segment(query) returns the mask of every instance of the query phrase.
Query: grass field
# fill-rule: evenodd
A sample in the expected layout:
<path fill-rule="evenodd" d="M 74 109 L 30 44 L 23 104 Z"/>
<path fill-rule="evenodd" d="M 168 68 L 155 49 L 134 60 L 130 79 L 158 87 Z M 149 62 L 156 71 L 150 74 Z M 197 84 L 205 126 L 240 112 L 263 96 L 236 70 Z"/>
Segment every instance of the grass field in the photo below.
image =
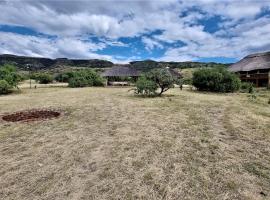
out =
<path fill-rule="evenodd" d="M 270 91 L 261 91 L 254 100 L 246 94 L 218 94 L 202 93 L 173 89 L 161 98 L 143 98 L 135 97 L 132 92 L 128 92 L 129 88 L 83 88 L 79 89 L 61 88 L 39 88 L 37 89 L 23 89 L 21 93 L 4 96 L 0 96 L 0 114 L 35 108 L 51 108 L 63 110 L 64 114 L 60 117 L 52 120 L 23 123 L 16 123 L 0 122 L 0 199 L 8 200 L 13 199 L 23 200 L 42 199 L 155 199 L 270 199 L 270 106 L 268 102 Z"/>

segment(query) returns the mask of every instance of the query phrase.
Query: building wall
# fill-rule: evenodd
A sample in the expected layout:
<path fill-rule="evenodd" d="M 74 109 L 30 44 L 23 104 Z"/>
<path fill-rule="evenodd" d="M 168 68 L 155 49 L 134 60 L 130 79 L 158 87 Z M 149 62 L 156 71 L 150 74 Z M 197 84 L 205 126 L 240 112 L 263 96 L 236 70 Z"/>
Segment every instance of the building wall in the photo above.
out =
<path fill-rule="evenodd" d="M 257 70 L 246 72 L 240 72 L 240 79 L 243 81 L 247 82 L 251 82 L 257 87 L 270 87 L 270 69 L 262 70 Z"/>
<path fill-rule="evenodd" d="M 268 76 L 268 88 L 270 88 L 270 71 L 269 69 Z"/>

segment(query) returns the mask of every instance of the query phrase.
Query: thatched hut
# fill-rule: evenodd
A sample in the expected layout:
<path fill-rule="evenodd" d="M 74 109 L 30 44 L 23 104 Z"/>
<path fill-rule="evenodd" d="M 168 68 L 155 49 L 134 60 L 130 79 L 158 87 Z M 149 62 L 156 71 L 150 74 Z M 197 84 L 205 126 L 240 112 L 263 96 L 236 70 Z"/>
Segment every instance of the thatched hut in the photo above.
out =
<path fill-rule="evenodd" d="M 181 74 L 175 69 L 167 68 L 169 72 L 172 76 L 173 77 L 177 79 L 178 79 L 182 78 L 182 74 Z"/>
<path fill-rule="evenodd" d="M 265 53 L 260 53 L 248 55 L 238 62 L 230 66 L 229 69 L 230 71 L 238 73 L 242 81 L 251 82 L 258 87 L 263 87 L 270 86 L 270 52 L 263 52 Z"/>
<path fill-rule="evenodd" d="M 119 66 L 115 66 L 106 70 L 100 75 L 103 77 L 107 79 L 107 84 L 112 85 L 128 85 L 128 80 L 131 80 L 129 79 L 136 81 L 139 76 L 140 76 L 140 72 L 136 70 L 136 69 L 126 65 L 117 65 Z"/>
<path fill-rule="evenodd" d="M 101 75 L 102 77 L 106 78 L 107 82 L 107 85 L 128 85 L 130 81 L 133 82 L 135 82 L 142 73 L 129 65 L 118 65 L 104 71 Z M 182 78 L 182 76 L 177 70 L 169 68 L 166 68 L 171 75 L 175 78 L 178 79 Z"/>

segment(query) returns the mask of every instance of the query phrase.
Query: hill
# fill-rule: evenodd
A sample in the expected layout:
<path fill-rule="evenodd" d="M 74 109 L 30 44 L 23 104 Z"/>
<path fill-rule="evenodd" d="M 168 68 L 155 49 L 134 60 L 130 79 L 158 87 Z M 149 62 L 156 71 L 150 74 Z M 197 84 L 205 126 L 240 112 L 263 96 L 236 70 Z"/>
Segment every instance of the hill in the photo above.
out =
<path fill-rule="evenodd" d="M 19 69 L 24 70 L 28 70 L 29 68 L 32 70 L 47 70 L 60 67 L 61 66 L 86 67 L 93 68 L 103 68 L 112 67 L 113 63 L 109 61 L 104 60 L 92 59 L 75 59 L 59 58 L 55 59 L 45 58 L 33 57 L 21 56 L 11 55 L 3 54 L 5 55 L 0 55 L 0 65 L 7 63 L 11 63 L 17 66 Z"/>
<path fill-rule="evenodd" d="M 11 63 L 17 66 L 21 70 L 49 70 L 58 68 L 63 67 L 77 67 L 100 68 L 108 68 L 114 66 L 115 64 L 111 62 L 106 60 L 92 59 L 75 59 L 61 58 L 53 59 L 49 58 L 33 57 L 21 56 L 6 54 L 2 54 L 4 55 L 0 55 L 0 65 L 7 63 Z M 144 71 L 148 71 L 154 68 L 162 67 L 166 67 L 182 69 L 188 68 L 209 67 L 225 66 L 226 68 L 230 64 L 211 63 L 195 62 L 159 62 L 151 60 L 146 60 L 144 61 L 136 61 L 130 62 L 130 65 L 138 70 Z"/>
<path fill-rule="evenodd" d="M 206 67 L 227 67 L 232 64 L 225 64 L 210 62 L 211 63 L 197 62 L 159 62 L 151 60 L 146 60 L 144 61 L 135 61 L 130 63 L 132 66 L 139 70 L 143 71 L 147 71 L 154 68 L 163 67 L 167 67 L 179 69 L 193 68 Z"/>

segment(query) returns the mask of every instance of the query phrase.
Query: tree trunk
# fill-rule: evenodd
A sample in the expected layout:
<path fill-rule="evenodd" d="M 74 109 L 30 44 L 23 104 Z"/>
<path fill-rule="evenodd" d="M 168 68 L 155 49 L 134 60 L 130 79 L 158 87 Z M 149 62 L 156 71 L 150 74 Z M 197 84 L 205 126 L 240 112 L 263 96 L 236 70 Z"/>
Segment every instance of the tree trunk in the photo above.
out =
<path fill-rule="evenodd" d="M 160 96 L 161 96 L 164 91 L 164 88 L 161 88 L 161 90 L 159 94 L 157 95 Z"/>

